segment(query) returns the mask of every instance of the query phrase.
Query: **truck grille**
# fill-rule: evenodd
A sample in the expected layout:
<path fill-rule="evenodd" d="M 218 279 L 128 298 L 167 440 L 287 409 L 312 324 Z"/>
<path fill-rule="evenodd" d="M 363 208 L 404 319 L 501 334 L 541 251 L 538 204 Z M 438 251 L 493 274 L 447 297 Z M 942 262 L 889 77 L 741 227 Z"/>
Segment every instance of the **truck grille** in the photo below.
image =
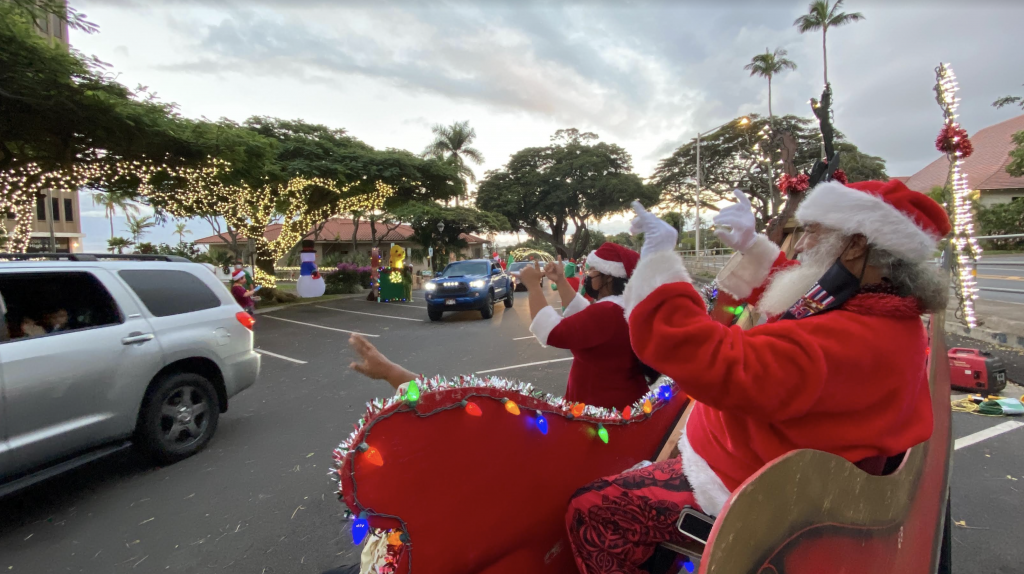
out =
<path fill-rule="evenodd" d="M 455 281 L 446 281 L 438 283 L 436 292 L 441 295 L 454 295 L 467 293 L 469 290 L 468 284 Z"/>

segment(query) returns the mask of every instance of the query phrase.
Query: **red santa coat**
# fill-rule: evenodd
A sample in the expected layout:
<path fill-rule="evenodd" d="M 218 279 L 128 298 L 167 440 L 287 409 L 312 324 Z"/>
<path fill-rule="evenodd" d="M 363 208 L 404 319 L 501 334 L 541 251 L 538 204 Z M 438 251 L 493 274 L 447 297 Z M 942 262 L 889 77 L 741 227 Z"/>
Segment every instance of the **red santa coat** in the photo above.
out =
<path fill-rule="evenodd" d="M 841 308 L 805 319 L 781 321 L 744 330 L 712 321 L 678 256 L 670 251 L 641 260 L 625 292 L 625 306 L 634 350 L 642 361 L 675 380 L 696 403 L 679 444 L 683 466 L 698 503 L 708 514 L 717 515 L 733 490 L 765 464 L 792 450 L 809 448 L 826 451 L 856 462 L 873 456 L 892 456 L 928 439 L 933 428 L 925 363 L 927 339 L 916 300 L 883 294 L 858 294 Z M 767 277 L 782 261 L 777 248 L 762 236 L 756 247 L 733 262 L 719 277 L 719 285 L 738 297 L 759 296 Z"/>
<path fill-rule="evenodd" d="M 631 404 L 649 390 L 640 362 L 630 346 L 629 331 L 623 312 L 622 296 L 606 297 L 591 305 L 583 297 L 577 294 L 561 315 L 550 305 L 541 310 L 531 323 L 530 330 L 542 345 L 571 350 L 574 358 L 570 371 L 565 398 L 570 401 L 608 408 L 620 409 Z"/>

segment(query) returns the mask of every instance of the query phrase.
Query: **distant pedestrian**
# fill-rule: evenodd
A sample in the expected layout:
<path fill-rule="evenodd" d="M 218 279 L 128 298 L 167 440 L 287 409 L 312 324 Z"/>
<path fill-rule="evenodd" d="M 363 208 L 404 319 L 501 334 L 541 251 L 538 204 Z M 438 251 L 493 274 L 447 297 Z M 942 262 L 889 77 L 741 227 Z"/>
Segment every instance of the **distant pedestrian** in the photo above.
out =
<path fill-rule="evenodd" d="M 236 270 L 232 275 L 233 284 L 230 290 L 237 303 L 247 312 L 254 316 L 255 310 L 255 305 L 252 297 L 257 289 L 246 290 L 245 286 L 246 280 L 246 275 L 244 270 Z"/>

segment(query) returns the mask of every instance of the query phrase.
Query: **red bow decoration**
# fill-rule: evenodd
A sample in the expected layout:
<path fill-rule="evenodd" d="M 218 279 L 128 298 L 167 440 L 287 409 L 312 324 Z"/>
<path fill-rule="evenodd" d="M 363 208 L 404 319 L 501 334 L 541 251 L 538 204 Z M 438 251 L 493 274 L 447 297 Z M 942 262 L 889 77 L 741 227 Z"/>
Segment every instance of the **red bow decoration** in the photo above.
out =
<path fill-rule="evenodd" d="M 935 143 L 938 151 L 949 154 L 956 153 L 963 158 L 969 157 L 973 152 L 973 145 L 969 139 L 966 130 L 960 127 L 956 124 L 946 124 L 940 131 Z"/>
<path fill-rule="evenodd" d="M 796 176 L 789 176 L 788 174 L 784 174 L 778 179 L 777 186 L 784 195 L 787 195 L 792 192 L 805 192 L 809 187 L 809 175 L 805 174 L 800 174 Z"/>

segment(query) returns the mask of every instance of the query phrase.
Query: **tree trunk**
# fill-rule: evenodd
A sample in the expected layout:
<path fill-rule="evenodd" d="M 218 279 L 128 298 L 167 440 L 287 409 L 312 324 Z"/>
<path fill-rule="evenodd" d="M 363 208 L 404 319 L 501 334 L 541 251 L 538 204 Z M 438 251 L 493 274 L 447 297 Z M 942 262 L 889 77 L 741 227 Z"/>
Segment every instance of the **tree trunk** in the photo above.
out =
<path fill-rule="evenodd" d="M 357 238 L 359 223 L 360 218 L 353 214 L 353 226 L 354 226 L 351 240 L 352 242 L 352 252 L 354 256 L 357 251 Z"/>
<path fill-rule="evenodd" d="M 769 117 L 770 123 L 771 125 L 772 111 L 772 78 L 770 74 L 768 77 L 769 101 L 768 99 Z"/>
<path fill-rule="evenodd" d="M 114 236 L 113 217 L 112 216 L 109 217 L 110 223 L 111 240 Z"/>
<path fill-rule="evenodd" d="M 824 77 L 824 82 L 826 87 L 828 85 L 827 70 L 827 50 L 826 43 L 827 31 L 827 27 L 823 27 L 823 55 Z"/>

